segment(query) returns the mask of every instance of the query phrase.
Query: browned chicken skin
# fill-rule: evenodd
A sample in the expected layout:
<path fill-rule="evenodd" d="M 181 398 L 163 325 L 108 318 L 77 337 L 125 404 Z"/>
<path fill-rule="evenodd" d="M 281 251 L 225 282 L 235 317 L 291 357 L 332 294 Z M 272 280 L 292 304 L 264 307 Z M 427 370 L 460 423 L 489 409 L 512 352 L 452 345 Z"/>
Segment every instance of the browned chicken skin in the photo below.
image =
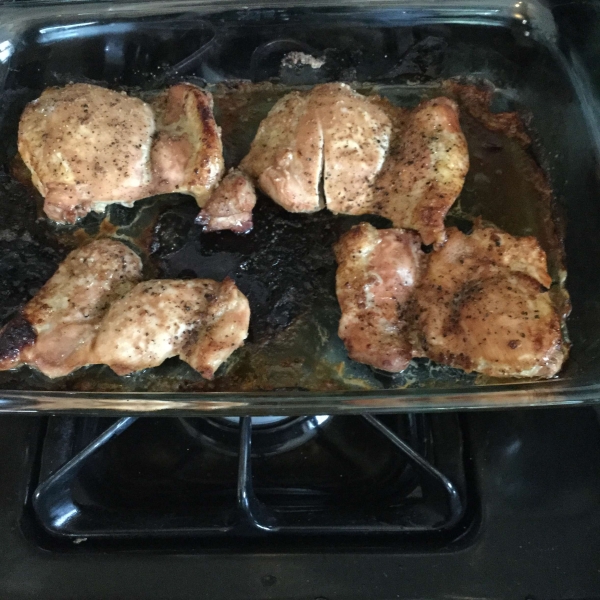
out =
<path fill-rule="evenodd" d="M 27 364 L 35 367 L 49 377 L 59 377 L 89 363 L 90 349 L 101 322 L 111 303 L 127 293 L 141 278 L 141 261 L 135 253 L 122 243 L 108 239 L 100 239 L 71 252 L 52 277 L 24 308 L 21 314 L 6 325 L 0 333 L 0 371 Z"/>
<path fill-rule="evenodd" d="M 311 212 L 321 209 L 325 203 L 332 212 L 344 214 L 379 214 L 388 218 L 398 227 L 418 230 L 425 243 L 441 245 L 445 241 L 444 218 L 461 191 L 469 166 L 467 143 L 459 125 L 457 104 L 444 96 L 423 102 L 412 111 L 395 107 L 378 96 L 365 97 L 341 82 L 316 86 L 308 93 L 293 92 L 279 100 L 261 124 L 249 152 L 240 166 L 253 177 L 264 192 L 290 212 Z M 323 198 L 318 194 L 321 177 L 323 181 Z"/>
<path fill-rule="evenodd" d="M 392 128 L 390 119 L 377 101 L 377 96 L 372 100 L 354 91 L 347 84 L 333 83 L 316 86 L 311 93 L 310 107 L 322 128 L 324 141 L 323 164 L 324 164 L 323 185 L 326 204 L 328 209 L 335 213 L 352 214 L 364 214 L 370 205 L 373 194 L 373 184 L 384 163 L 388 150 Z"/>
<path fill-rule="evenodd" d="M 237 169 L 232 169 L 223 179 L 217 187 L 209 200 L 198 216 L 197 222 L 204 225 L 204 231 L 231 230 L 237 233 L 245 233 L 251 230 L 253 226 L 252 219 L 252 211 L 256 203 L 256 194 L 253 184 L 244 173 Z"/>
<path fill-rule="evenodd" d="M 211 280 L 153 280 L 140 283 L 142 266 L 139 257 L 124 244 L 110 239 L 101 239 L 73 251 L 59 267 L 54 275 L 16 317 L 0 331 L 0 371 L 28 364 L 50 377 L 60 377 L 88 364 L 107 364 L 120 375 L 159 365 L 168 357 L 179 356 L 207 378 L 212 378 L 220 365 L 242 344 L 248 333 L 250 311 L 248 301 L 230 279 L 221 283 Z"/>
<path fill-rule="evenodd" d="M 212 114 L 212 96 L 189 84 L 179 84 L 164 91 L 149 104 L 125 94 L 88 84 L 72 84 L 61 88 L 50 88 L 27 106 L 20 119 L 18 142 L 20 155 L 32 174 L 32 181 L 45 199 L 44 210 L 51 219 L 60 222 L 72 222 L 92 211 L 102 211 L 110 203 L 131 204 L 135 201 L 158 193 L 177 192 L 192 194 L 202 207 L 222 175 L 223 163 L 220 133 Z"/>
<path fill-rule="evenodd" d="M 461 191 L 469 166 L 469 160 L 467 144 L 460 127 L 456 103 L 443 96 L 422 103 L 405 117 L 404 123 L 395 130 L 389 155 L 376 182 L 370 207 L 366 206 L 363 211 L 382 215 L 391 220 L 395 226 L 417 230 L 426 245 L 434 243 L 441 245 L 445 240 L 444 219 Z"/>
<path fill-rule="evenodd" d="M 412 348 L 409 342 L 405 310 L 419 277 L 422 254 L 419 236 L 413 232 L 396 229 L 378 230 L 369 224 L 361 223 L 342 236 L 334 248 L 338 267 L 336 275 L 336 291 L 342 312 L 338 334 L 345 344 L 351 359 L 391 372 L 399 372 L 405 369 L 412 357 Z"/>
<path fill-rule="evenodd" d="M 324 200 L 333 212 L 350 212 L 349 206 L 357 211 L 371 194 L 371 186 L 384 161 L 391 131 L 391 123 L 384 110 L 364 96 L 355 92 L 346 83 L 331 83 L 316 86 L 308 93 L 293 92 L 280 99 L 261 123 L 248 155 L 244 159 L 240 166 L 255 179 L 262 190 L 278 203 L 291 212 L 314 212 L 324 207 Z M 324 179 L 324 199 L 319 188 Z"/>
<path fill-rule="evenodd" d="M 256 180 L 260 188 L 276 202 L 291 212 L 314 212 L 321 209 L 324 205 L 320 197 L 319 187 L 323 169 L 323 134 L 321 125 L 309 106 L 310 94 L 292 92 L 279 100 L 261 123 L 248 154 L 240 164 L 240 168 Z"/>
<path fill-rule="evenodd" d="M 205 378 L 212 379 L 216 370 L 244 341 L 248 332 L 250 312 L 248 301 L 231 280 L 225 280 L 222 284 L 212 280 L 195 279 L 191 280 L 151 280 L 140 283 L 130 292 L 112 305 L 102 323 L 93 345 L 92 362 L 107 364 L 118 374 L 122 375 L 162 364 L 168 357 L 179 356 L 202 374 Z"/>
<path fill-rule="evenodd" d="M 495 228 L 477 225 L 470 236 L 454 228 L 448 229 L 448 240 L 444 247 L 427 255 L 421 254 L 419 237 L 414 233 L 393 229 L 378 230 L 363 222 L 343 236 L 335 247 L 337 262 L 336 289 L 342 312 L 339 333 L 352 359 L 392 372 L 402 371 L 413 356 L 423 356 L 443 364 L 496 377 L 553 377 L 560 369 L 567 355 L 562 339 L 559 317 L 547 290 L 551 283 L 546 266 L 546 256 L 534 237 L 517 238 Z"/>
<path fill-rule="evenodd" d="M 242 346 L 248 334 L 250 315 L 250 307 L 247 299 L 240 291 L 232 280 L 227 278 L 220 284 L 214 299 L 209 303 L 203 325 L 193 330 L 179 354 L 180 358 L 202 374 L 206 379 L 212 379 L 219 366 L 238 348 Z"/>
<path fill-rule="evenodd" d="M 178 84 L 167 89 L 152 100 L 151 104 L 157 124 L 157 136 L 153 143 L 151 158 L 154 194 L 178 192 L 192 195 L 200 206 L 204 205 L 224 173 L 224 163 L 220 130 L 213 117 L 213 96 L 190 84 Z"/>
<path fill-rule="evenodd" d="M 546 290 L 551 281 L 547 271 L 545 254 L 534 237 L 517 238 L 497 229 L 478 225 L 469 236 L 454 228 L 448 229 L 448 241 L 442 249 L 429 255 L 427 268 L 415 293 L 415 319 L 413 338 L 416 356 L 425 356 L 444 364 L 497 377 L 552 377 L 559 371 L 566 357 L 566 350 L 562 342 L 559 317 Z"/>

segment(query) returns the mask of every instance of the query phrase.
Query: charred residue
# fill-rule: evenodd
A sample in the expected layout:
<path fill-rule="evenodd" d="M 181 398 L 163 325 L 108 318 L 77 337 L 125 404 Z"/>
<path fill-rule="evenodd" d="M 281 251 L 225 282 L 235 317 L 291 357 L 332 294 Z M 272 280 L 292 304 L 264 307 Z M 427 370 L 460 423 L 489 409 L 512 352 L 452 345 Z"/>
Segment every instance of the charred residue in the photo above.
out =
<path fill-rule="evenodd" d="M 10 320 L 3 329 L 0 336 L 0 361 L 9 361 L 17 359 L 21 350 L 25 347 L 34 343 L 36 339 L 36 332 L 23 315 L 18 315 Z"/>

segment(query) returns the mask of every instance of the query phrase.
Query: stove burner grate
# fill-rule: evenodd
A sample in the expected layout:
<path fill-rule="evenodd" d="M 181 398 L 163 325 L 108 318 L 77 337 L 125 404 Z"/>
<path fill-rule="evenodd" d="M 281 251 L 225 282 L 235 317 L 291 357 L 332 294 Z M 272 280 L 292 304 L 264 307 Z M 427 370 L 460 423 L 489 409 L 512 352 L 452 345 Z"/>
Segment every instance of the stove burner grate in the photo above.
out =
<path fill-rule="evenodd" d="M 128 539 L 176 537 L 236 537 L 311 534 L 393 534 L 446 536 L 464 527 L 466 488 L 461 429 L 456 415 L 360 415 L 350 416 L 265 417 L 165 419 L 125 417 L 106 426 L 107 419 L 60 417 L 51 419 L 42 451 L 40 482 L 33 496 L 33 509 L 45 532 L 67 539 Z"/>

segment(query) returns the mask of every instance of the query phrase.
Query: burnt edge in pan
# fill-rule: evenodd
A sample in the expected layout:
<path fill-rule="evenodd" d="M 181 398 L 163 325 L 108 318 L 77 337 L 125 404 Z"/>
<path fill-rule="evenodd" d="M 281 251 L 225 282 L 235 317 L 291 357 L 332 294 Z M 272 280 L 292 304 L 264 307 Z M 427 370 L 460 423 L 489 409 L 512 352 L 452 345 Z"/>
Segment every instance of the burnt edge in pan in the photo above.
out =
<path fill-rule="evenodd" d="M 57 226 L 38 219 L 30 225 L 63 249 L 72 248 L 97 237 L 113 236 L 133 246 L 143 255 L 147 277 L 208 277 L 220 279 L 230 275 L 249 298 L 253 311 L 249 343 L 231 359 L 212 383 L 205 380 L 174 358 L 158 368 L 119 378 L 106 367 L 94 366 L 53 381 L 26 367 L 17 372 L 0 373 L 0 388 L 93 391 L 216 391 L 239 392 L 284 390 L 341 391 L 356 389 L 396 389 L 407 386 L 469 385 L 492 380 L 418 359 L 404 374 L 392 376 L 349 361 L 336 333 L 339 310 L 335 296 L 335 262 L 331 247 L 341 234 L 358 221 L 366 220 L 381 228 L 391 224 L 380 217 L 343 217 L 323 211 L 309 215 L 289 214 L 261 194 L 255 212 L 255 230 L 244 237 L 230 233 L 204 234 L 193 221 L 198 209 L 192 198 L 171 195 L 141 201 L 132 209 L 112 205 L 105 215 L 92 214 L 75 227 Z M 556 290 L 554 294 L 563 318 L 569 313 L 568 295 L 564 289 L 564 255 L 561 224 L 553 204 L 553 195 L 546 177 L 529 150 L 530 140 L 522 120 L 516 113 L 493 113 L 490 108 L 493 97 L 493 87 L 448 81 L 427 93 L 451 95 L 460 102 L 464 121 L 471 119 L 470 127 L 491 133 L 490 153 L 501 151 L 508 140 L 519 146 L 530 162 L 529 178 L 544 217 L 537 225 L 545 235 L 540 241 L 548 254 Z M 222 128 L 227 167 L 237 164 L 244 154 L 260 121 L 277 98 L 295 88 L 269 83 L 230 82 L 213 88 L 217 121 Z M 462 210 L 460 199 L 448 218 L 452 221 L 471 220 L 478 215 Z M 36 204 L 39 215 L 41 198 L 29 188 L 27 205 Z M 385 86 L 359 84 L 359 91 L 380 93 Z M 12 171 L 23 183 L 27 175 L 16 160 Z M 495 148 L 494 135 L 501 141 Z"/>
<path fill-rule="evenodd" d="M 9 321 L 0 331 L 0 363 L 6 362 L 9 363 L 18 358 L 20 352 L 26 347 L 33 344 L 37 338 L 36 332 L 32 326 L 22 314 L 18 314 Z"/>

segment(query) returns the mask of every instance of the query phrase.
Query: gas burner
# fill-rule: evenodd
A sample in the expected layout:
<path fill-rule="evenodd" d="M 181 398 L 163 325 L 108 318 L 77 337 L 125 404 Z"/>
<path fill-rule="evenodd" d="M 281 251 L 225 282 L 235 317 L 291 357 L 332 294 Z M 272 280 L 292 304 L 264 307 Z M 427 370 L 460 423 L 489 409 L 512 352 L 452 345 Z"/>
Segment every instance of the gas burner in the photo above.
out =
<path fill-rule="evenodd" d="M 320 428 L 328 422 L 331 417 L 327 415 L 293 417 L 277 416 L 251 417 L 252 429 L 252 457 L 265 457 L 294 450 L 314 437 Z M 185 432 L 200 444 L 207 445 L 216 450 L 230 456 L 237 456 L 239 452 L 240 436 L 240 416 L 239 417 L 183 418 L 179 420 Z"/>

